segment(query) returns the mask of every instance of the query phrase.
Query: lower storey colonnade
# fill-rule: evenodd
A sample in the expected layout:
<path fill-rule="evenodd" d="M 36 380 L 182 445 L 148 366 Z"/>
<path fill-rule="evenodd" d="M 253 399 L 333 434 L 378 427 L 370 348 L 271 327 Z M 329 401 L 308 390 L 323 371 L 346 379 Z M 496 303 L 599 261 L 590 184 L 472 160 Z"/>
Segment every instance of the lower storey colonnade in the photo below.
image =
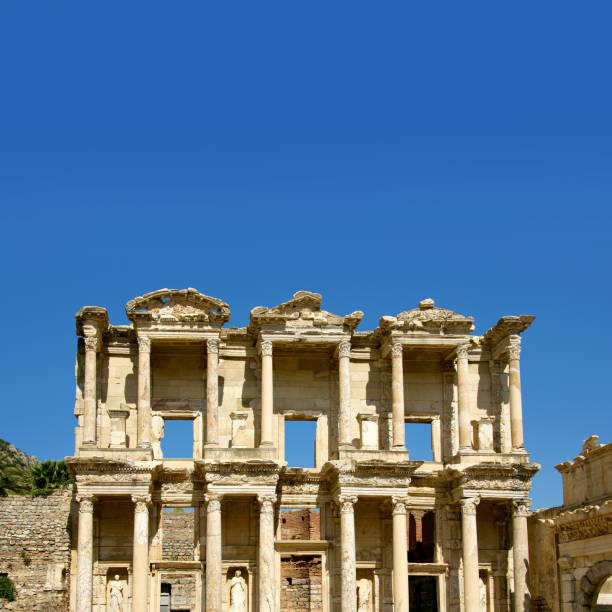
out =
<path fill-rule="evenodd" d="M 414 571 L 413 582 L 429 567 L 409 560 L 410 541 L 419 535 L 410 533 L 415 524 L 407 519 L 412 516 L 409 496 L 393 496 L 377 500 L 389 515 L 390 542 L 381 542 L 383 567 L 377 570 L 381 583 L 375 588 L 362 589 L 364 557 L 359 551 L 360 541 L 368 537 L 367 516 L 356 521 L 356 511 L 362 499 L 356 495 L 339 493 L 328 506 L 329 523 L 319 537 L 324 548 L 329 544 L 328 578 L 322 582 L 329 590 L 322 593 L 320 608 L 309 608 L 340 612 L 370 611 L 408 612 L 415 590 L 410 578 Z M 450 505 L 454 514 L 460 517 L 460 555 L 456 557 L 445 539 L 452 539 L 452 520 L 447 520 L 447 513 L 438 507 L 435 522 L 435 556 L 431 564 L 432 576 L 437 572 L 436 610 L 447 611 L 498 610 L 500 594 L 483 592 L 483 554 L 478 541 L 478 496 L 470 496 Z M 276 495 L 268 492 L 255 495 L 257 511 L 255 537 L 256 555 L 248 571 L 253 580 L 251 595 L 236 610 L 272 612 L 280 609 L 280 556 L 278 548 L 285 541 L 279 526 L 280 509 Z M 202 503 L 205 520 L 204 584 L 199 599 L 202 611 L 213 612 L 230 609 L 227 570 L 228 561 L 224 557 L 225 537 L 222 503 L 233 504 L 231 496 L 207 492 Z M 130 500 L 133 508 L 133 532 L 130 586 L 124 588 L 125 611 L 142 612 L 161 609 L 153 593 L 157 586 L 151 577 L 153 559 L 150 548 L 151 495 L 133 495 Z M 80 494 L 77 498 L 78 506 L 77 554 L 74 609 L 78 612 L 112 608 L 94 608 L 94 518 L 96 505 L 108 498 Z M 508 593 L 515 611 L 530 610 L 527 533 L 527 501 L 521 499 L 508 504 L 508 531 L 511 543 L 508 553 L 512 559 Z M 451 596 L 454 590 L 462 594 L 463 606 Z M 314 550 L 316 542 L 311 542 L 306 549 Z M 454 575 L 460 583 L 452 585 Z M 297 551 L 302 540 L 294 543 Z"/>

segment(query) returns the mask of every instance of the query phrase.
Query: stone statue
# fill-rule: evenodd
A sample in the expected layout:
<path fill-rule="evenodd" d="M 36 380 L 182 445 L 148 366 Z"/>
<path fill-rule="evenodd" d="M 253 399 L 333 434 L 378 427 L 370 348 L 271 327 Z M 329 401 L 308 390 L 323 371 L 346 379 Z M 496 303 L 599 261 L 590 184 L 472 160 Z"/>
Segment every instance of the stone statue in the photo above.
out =
<path fill-rule="evenodd" d="M 154 415 L 152 418 L 152 432 L 153 436 L 152 445 L 153 455 L 154 459 L 159 459 L 163 458 L 163 454 L 161 448 L 161 441 L 164 436 L 164 419 L 159 415 Z"/>
<path fill-rule="evenodd" d="M 230 612 L 246 612 L 246 583 L 244 579 L 241 575 L 241 570 L 236 570 L 235 574 L 230 583 Z"/>
<path fill-rule="evenodd" d="M 484 578 L 480 577 L 479 593 L 480 599 L 480 612 L 487 612 L 488 608 L 487 603 L 487 587 Z"/>
<path fill-rule="evenodd" d="M 124 587 L 119 575 L 115 575 L 113 580 L 109 581 L 109 603 L 107 608 L 109 612 L 123 612 L 123 589 Z"/>
<path fill-rule="evenodd" d="M 364 578 L 359 580 L 357 588 L 357 597 L 358 605 L 357 612 L 370 612 L 370 581 Z"/>

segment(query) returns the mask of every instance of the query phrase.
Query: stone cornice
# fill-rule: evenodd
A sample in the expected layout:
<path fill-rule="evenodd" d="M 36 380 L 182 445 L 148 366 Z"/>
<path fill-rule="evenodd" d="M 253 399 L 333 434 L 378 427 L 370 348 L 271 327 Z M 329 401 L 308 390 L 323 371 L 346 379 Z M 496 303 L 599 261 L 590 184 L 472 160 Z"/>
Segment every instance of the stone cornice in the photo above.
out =
<path fill-rule="evenodd" d="M 524 493 L 531 489 L 531 480 L 540 468 L 538 464 L 534 463 L 503 465 L 495 463 L 481 463 L 476 465 L 469 466 L 463 469 L 459 469 L 452 467 L 447 467 L 444 471 L 449 482 L 450 487 L 460 491 L 471 490 L 493 490 L 512 491 Z"/>
<path fill-rule="evenodd" d="M 69 467 L 74 476 L 87 475 L 125 475 L 132 475 L 137 478 L 140 475 L 147 476 L 151 476 L 161 470 L 161 462 L 141 462 L 137 464 L 126 461 L 99 458 L 95 457 L 91 458 L 66 457 L 64 460 Z"/>
<path fill-rule="evenodd" d="M 515 336 L 519 335 L 527 329 L 536 318 L 532 315 L 521 315 L 519 316 L 506 316 L 499 319 L 498 322 L 483 335 L 483 343 L 488 346 L 493 350 L 504 340 L 511 336 Z"/>
<path fill-rule="evenodd" d="M 586 441 L 582 451 L 573 461 L 566 461 L 555 466 L 555 469 L 564 474 L 574 471 L 576 469 L 585 467 L 585 463 L 589 463 L 595 460 L 599 460 L 608 455 L 612 455 L 612 443 L 597 445 L 596 441 L 599 437 L 593 436 L 589 439 L 596 438 L 595 443 L 587 446 Z"/>
<path fill-rule="evenodd" d="M 94 333 L 95 335 L 100 336 L 105 332 L 109 324 L 107 311 L 105 308 L 96 306 L 84 306 L 75 314 L 76 322 L 76 332 L 77 336 L 84 336 L 89 331 Z"/>

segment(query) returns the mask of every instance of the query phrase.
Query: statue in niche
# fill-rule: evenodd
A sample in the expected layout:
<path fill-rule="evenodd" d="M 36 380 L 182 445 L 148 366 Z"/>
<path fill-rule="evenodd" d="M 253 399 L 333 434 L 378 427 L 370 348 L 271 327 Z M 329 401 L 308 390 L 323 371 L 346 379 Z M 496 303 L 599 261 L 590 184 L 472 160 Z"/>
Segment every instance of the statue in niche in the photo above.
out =
<path fill-rule="evenodd" d="M 366 578 L 362 578 L 362 579 L 358 581 L 357 592 L 357 601 L 358 603 L 357 612 L 370 612 L 370 582 Z"/>
<path fill-rule="evenodd" d="M 235 574 L 230 583 L 230 612 L 246 612 L 246 583 L 241 574 L 241 570 L 236 570 Z"/>
<path fill-rule="evenodd" d="M 123 592 L 124 586 L 119 575 L 115 575 L 113 580 L 109 582 L 109 597 L 108 612 L 123 612 Z"/>
<path fill-rule="evenodd" d="M 153 436 L 152 445 L 153 455 L 154 459 L 162 459 L 163 455 L 161 447 L 161 441 L 164 436 L 164 419 L 159 415 L 154 415 L 152 418 L 152 432 Z"/>
<path fill-rule="evenodd" d="M 480 576 L 480 612 L 487 612 L 488 608 L 487 603 L 487 587 L 484 579 Z"/>

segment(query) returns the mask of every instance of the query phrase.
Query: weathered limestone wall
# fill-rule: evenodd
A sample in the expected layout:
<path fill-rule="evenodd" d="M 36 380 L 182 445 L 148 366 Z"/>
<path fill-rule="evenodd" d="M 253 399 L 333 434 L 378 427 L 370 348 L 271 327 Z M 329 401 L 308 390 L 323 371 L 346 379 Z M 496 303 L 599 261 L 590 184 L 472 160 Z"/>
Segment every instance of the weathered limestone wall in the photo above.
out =
<path fill-rule="evenodd" d="M 97 503 L 98 539 L 99 561 L 131 562 L 133 554 L 134 504 L 129 500 L 119 500 L 107 499 Z"/>
<path fill-rule="evenodd" d="M 316 555 L 291 555 L 281 558 L 281 590 L 280 599 L 282 612 L 298 612 L 319 610 L 323 610 L 322 591 L 322 576 L 321 557 Z"/>
<path fill-rule="evenodd" d="M 17 594 L 16 601 L 9 603 L 0 598 L 0 610 L 9 610 L 25 612 L 63 612 L 68 611 L 70 554 L 70 516 L 72 489 L 57 492 L 46 498 L 36 498 L 12 496 L 0 499 L 0 573 L 5 573 L 13 580 Z"/>
<path fill-rule="evenodd" d="M 185 511 L 181 509 L 176 509 L 162 513 L 162 556 L 163 560 L 183 561 L 194 561 L 195 524 L 195 511 Z"/>

